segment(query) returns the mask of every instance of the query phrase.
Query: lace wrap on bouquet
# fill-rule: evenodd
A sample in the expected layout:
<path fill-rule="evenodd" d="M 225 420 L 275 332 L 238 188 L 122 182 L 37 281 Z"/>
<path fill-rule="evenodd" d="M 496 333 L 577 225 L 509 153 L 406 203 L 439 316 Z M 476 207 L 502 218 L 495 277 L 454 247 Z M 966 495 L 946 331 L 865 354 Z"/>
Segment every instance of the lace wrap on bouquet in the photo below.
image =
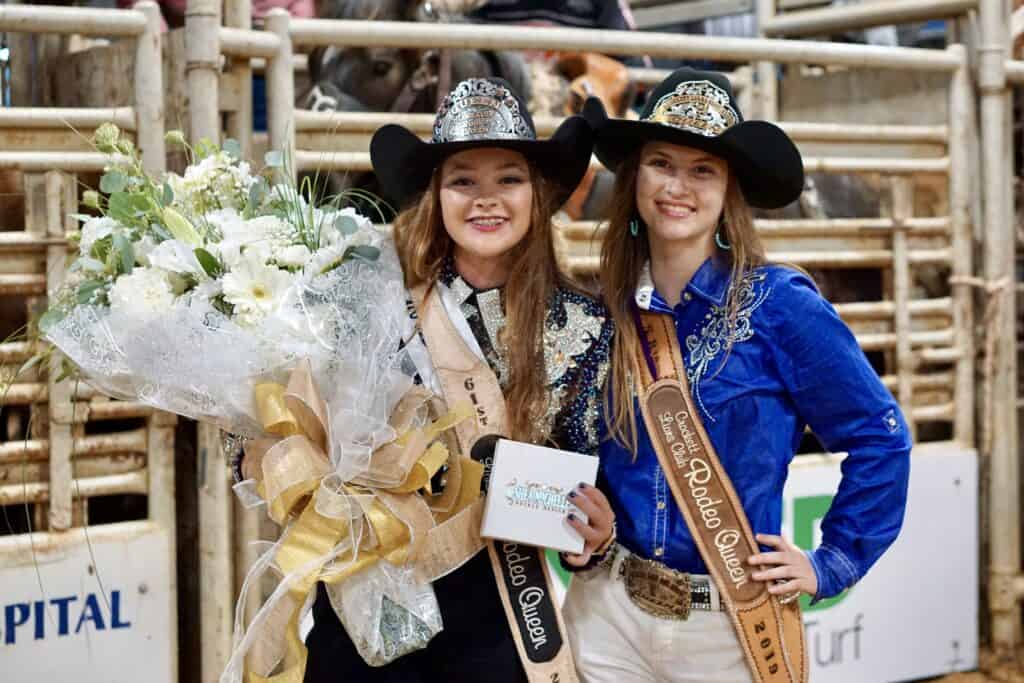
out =
<path fill-rule="evenodd" d="M 47 337 L 81 369 L 88 383 L 111 396 L 141 401 L 167 411 L 217 424 L 226 430 L 248 437 L 261 436 L 252 389 L 254 381 L 271 380 L 283 382 L 299 359 L 309 359 L 315 377 L 329 378 L 340 372 L 358 381 L 349 385 L 328 381 L 320 389 L 324 399 L 343 413 L 362 412 L 375 418 L 369 422 L 349 419 L 347 427 L 385 424 L 389 410 L 410 382 L 401 372 L 400 343 L 405 314 L 403 278 L 392 247 L 381 241 L 381 255 L 376 261 L 353 259 L 325 274 L 298 278 L 282 295 L 279 305 L 256 326 L 242 326 L 199 296 L 181 296 L 169 309 L 148 314 L 96 305 L 79 305 L 46 330 Z"/>

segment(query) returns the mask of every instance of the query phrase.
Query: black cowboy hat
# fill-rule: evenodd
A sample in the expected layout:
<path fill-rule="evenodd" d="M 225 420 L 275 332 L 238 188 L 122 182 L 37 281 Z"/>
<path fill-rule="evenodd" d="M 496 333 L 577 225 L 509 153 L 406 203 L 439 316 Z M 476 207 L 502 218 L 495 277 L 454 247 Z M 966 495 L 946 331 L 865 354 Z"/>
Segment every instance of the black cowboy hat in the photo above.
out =
<path fill-rule="evenodd" d="M 751 206 L 769 209 L 780 208 L 797 199 L 803 190 L 804 174 L 801 156 L 795 145 L 782 129 L 770 122 L 757 120 L 744 121 L 728 80 L 722 74 L 683 67 L 673 72 L 651 92 L 639 120 L 609 119 L 599 99 L 592 97 L 585 103 L 583 115 L 595 130 L 595 152 L 600 161 L 612 171 L 649 141 L 660 141 L 701 149 L 726 160 L 738 178 L 743 195 Z"/>
<path fill-rule="evenodd" d="M 593 138 L 591 128 L 582 117 L 574 116 L 565 120 L 548 140 L 538 140 L 533 122 L 525 103 L 504 79 L 497 78 L 475 78 L 462 81 L 444 98 L 436 117 L 431 140 L 426 143 L 406 128 L 395 124 L 385 125 L 375 132 L 370 145 L 372 165 L 385 194 L 403 206 L 427 188 L 433 173 L 447 156 L 464 150 L 482 147 L 500 147 L 518 151 L 534 164 L 538 172 L 556 185 L 559 205 L 569 197 L 585 174 L 591 157 Z"/>

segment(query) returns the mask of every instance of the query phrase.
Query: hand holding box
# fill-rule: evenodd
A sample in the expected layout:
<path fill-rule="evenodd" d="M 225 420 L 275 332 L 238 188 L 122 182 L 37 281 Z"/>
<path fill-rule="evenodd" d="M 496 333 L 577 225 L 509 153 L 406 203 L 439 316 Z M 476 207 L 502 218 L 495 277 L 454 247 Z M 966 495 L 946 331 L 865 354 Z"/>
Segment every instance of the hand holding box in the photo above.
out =
<path fill-rule="evenodd" d="M 596 480 L 598 458 L 561 450 L 501 439 L 496 446 L 481 531 L 482 536 L 574 553 L 582 552 L 584 540 L 566 521 L 569 511 L 586 522 L 586 518 L 569 500 L 567 494 L 582 482 L 593 486 Z"/>

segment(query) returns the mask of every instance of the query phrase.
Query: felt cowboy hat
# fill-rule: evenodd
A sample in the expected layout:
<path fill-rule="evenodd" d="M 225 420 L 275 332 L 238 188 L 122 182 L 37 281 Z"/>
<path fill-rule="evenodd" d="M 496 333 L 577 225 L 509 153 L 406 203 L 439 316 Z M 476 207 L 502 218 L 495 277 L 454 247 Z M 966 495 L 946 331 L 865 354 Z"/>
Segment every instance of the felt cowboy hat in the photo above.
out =
<path fill-rule="evenodd" d="M 766 121 L 754 120 L 744 121 L 728 79 L 719 73 L 683 67 L 673 72 L 651 92 L 638 120 L 609 119 L 599 99 L 588 98 L 582 114 L 595 130 L 595 152 L 600 161 L 612 171 L 649 141 L 660 141 L 703 150 L 726 160 L 737 177 L 744 197 L 751 206 L 770 209 L 783 207 L 798 198 L 803 188 L 804 174 L 801 156 L 793 142 L 781 128 Z"/>
<path fill-rule="evenodd" d="M 385 125 L 375 132 L 370 145 L 372 165 L 385 194 L 402 206 L 426 189 L 434 172 L 447 157 L 464 150 L 481 147 L 500 147 L 519 151 L 533 164 L 539 173 L 556 185 L 559 204 L 569 197 L 586 172 L 592 152 L 592 130 L 583 117 L 573 116 L 565 120 L 548 140 L 538 140 L 533 122 L 525 103 L 502 78 L 472 78 L 460 82 L 444 99 L 437 113 L 431 139 L 425 142 L 406 128 L 395 124 Z"/>

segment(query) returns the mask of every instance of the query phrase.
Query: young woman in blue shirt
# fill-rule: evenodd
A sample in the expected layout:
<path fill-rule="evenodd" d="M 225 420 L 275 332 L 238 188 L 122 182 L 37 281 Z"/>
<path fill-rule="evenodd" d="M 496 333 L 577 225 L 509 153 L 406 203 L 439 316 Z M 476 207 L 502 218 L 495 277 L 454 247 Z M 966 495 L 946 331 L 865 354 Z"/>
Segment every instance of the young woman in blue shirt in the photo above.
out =
<path fill-rule="evenodd" d="M 573 582 L 563 611 L 583 681 L 749 681 L 751 675 L 739 643 L 656 456 L 636 400 L 641 341 L 635 324 L 640 310 L 672 317 L 695 407 L 763 550 L 750 558 L 752 580 L 770 582 L 769 591 L 788 602 L 805 593 L 816 601 L 836 594 L 856 583 L 895 539 L 902 523 L 909 470 L 910 437 L 900 409 L 835 311 L 802 270 L 769 263 L 752 221 L 751 207 L 778 208 L 798 198 L 804 181 L 800 153 L 781 129 L 765 121 L 744 121 L 726 79 L 719 74 L 682 68 L 653 90 L 639 121 L 609 120 L 596 100 L 588 102 L 586 116 L 595 129 L 597 156 L 617 177 L 602 255 L 601 285 L 616 328 L 606 410 L 606 438 L 601 447 L 602 483 L 617 519 L 617 542 L 602 558 L 593 558 Z M 780 535 L 783 486 L 807 426 L 828 451 L 846 452 L 839 489 L 821 525 L 821 545 L 805 553 Z M 678 590 L 678 608 L 651 609 L 666 597 L 643 593 Z"/>

